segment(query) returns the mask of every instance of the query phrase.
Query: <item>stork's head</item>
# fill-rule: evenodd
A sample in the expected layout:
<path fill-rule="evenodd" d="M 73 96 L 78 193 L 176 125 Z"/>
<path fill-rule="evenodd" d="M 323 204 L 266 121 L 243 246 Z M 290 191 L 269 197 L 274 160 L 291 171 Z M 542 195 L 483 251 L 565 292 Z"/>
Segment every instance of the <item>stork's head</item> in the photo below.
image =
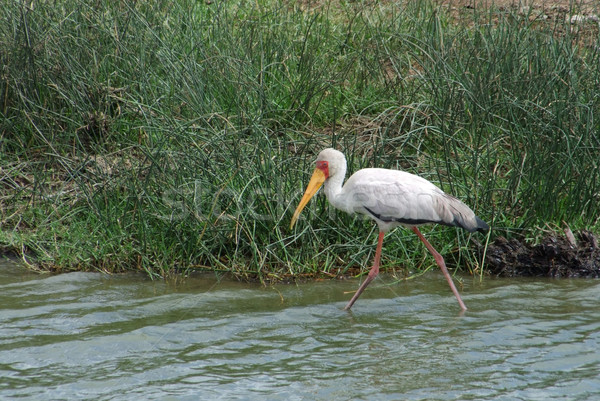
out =
<path fill-rule="evenodd" d="M 332 148 L 328 148 L 321 151 L 317 157 L 316 163 L 316 167 L 310 180 L 303 196 L 291 220 L 290 228 L 294 228 L 293 227 L 303 209 L 309 201 L 317 192 L 322 185 L 331 177 L 336 176 L 341 173 L 345 174 L 346 166 L 346 160 L 344 154 Z"/>

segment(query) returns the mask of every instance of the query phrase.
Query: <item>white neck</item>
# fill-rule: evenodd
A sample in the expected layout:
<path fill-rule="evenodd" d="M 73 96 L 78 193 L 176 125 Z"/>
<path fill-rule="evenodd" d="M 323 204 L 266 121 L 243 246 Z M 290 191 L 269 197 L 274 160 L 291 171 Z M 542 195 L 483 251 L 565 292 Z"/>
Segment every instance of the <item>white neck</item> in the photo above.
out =
<path fill-rule="evenodd" d="M 337 171 L 325 181 L 323 190 L 329 202 L 336 208 L 344 210 L 342 203 L 338 196 L 342 191 L 342 185 L 345 178 L 346 172 L 346 167 L 344 162 L 344 165 L 339 166 Z"/>

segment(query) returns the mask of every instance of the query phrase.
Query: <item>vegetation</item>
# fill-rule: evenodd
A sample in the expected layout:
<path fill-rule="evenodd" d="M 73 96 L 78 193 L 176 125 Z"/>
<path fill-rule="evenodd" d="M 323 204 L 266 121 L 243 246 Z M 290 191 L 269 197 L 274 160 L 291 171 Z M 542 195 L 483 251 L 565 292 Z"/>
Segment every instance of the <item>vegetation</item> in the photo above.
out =
<path fill-rule="evenodd" d="M 309 6 L 304 2 L 201 2 L 192 0 L 131 2 L 65 0 L 61 3 L 16 1 L 1 9 L 0 42 L 0 249 L 18 254 L 33 267 L 52 270 L 97 269 L 110 272 L 138 268 L 155 277 L 198 268 L 233 272 L 242 277 L 268 279 L 303 276 L 348 274 L 368 262 L 375 240 L 375 224 L 332 210 L 321 196 L 308 206 L 295 230 L 289 231 L 289 220 L 312 171 L 315 154 L 329 145 L 347 153 L 350 172 L 369 166 L 400 168 L 424 176 L 466 202 L 493 227 L 491 239 L 499 235 L 535 241 L 542 228 L 559 228 L 562 224 L 599 231 L 600 202 L 600 42 L 594 25 L 584 41 L 564 20 L 545 21 L 504 11 L 475 15 L 466 23 L 456 24 L 443 10 L 426 1 L 372 3 L 332 1 Z M 486 239 L 443 227 L 426 229 L 430 240 L 462 268 L 481 269 L 475 251 Z M 397 230 L 385 244 L 383 265 L 423 269 L 435 263 L 426 253 L 411 253 L 421 246 L 409 231 Z"/>

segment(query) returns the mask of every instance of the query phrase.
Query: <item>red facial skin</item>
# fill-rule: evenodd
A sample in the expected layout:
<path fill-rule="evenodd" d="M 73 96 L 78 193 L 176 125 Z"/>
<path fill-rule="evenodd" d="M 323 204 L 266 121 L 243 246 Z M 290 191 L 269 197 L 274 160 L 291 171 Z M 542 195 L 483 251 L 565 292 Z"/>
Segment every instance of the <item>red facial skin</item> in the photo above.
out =
<path fill-rule="evenodd" d="M 327 179 L 328 177 L 329 179 L 329 175 L 328 162 L 326 161 L 317 161 L 316 164 L 316 168 L 322 171 Z"/>

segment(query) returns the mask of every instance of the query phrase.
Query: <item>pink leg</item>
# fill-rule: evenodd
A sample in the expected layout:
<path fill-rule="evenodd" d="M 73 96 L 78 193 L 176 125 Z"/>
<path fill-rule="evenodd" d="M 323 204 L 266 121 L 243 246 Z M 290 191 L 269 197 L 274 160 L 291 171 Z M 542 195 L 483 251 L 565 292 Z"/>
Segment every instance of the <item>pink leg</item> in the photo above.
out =
<path fill-rule="evenodd" d="M 449 284 L 453 293 L 457 299 L 459 304 L 463 311 L 467 310 L 467 309 L 459 294 L 447 269 L 443 258 L 433 247 L 425 238 L 417 227 L 413 227 L 412 229 L 417 235 L 427 248 L 433 256 Z"/>
<path fill-rule="evenodd" d="M 383 232 L 379 232 L 378 241 L 374 262 L 373 266 L 369 272 L 367 277 L 352 298 L 345 307 L 344 310 L 349 310 L 370 282 L 378 275 L 379 271 L 379 265 L 382 246 L 383 240 L 385 233 Z"/>

